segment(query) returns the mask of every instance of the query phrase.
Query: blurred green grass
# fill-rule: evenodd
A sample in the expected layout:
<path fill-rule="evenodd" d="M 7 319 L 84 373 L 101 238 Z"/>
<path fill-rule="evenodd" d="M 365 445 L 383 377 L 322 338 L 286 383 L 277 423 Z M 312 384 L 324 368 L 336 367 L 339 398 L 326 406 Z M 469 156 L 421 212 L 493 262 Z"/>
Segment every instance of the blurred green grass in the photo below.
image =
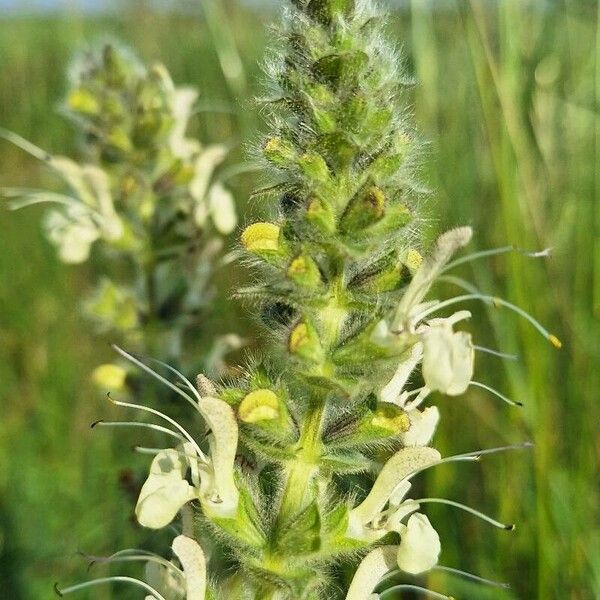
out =
<path fill-rule="evenodd" d="M 477 248 L 514 244 L 527 249 L 555 248 L 551 260 L 530 260 L 516 254 L 474 264 L 463 272 L 480 287 L 522 305 L 563 339 L 563 350 L 557 351 L 526 324 L 503 311 L 474 307 L 477 341 L 521 355 L 520 363 L 508 363 L 489 357 L 480 359 L 479 378 L 526 404 L 521 412 L 473 390 L 467 398 L 439 399 L 444 421 L 437 439 L 445 454 L 532 439 L 536 445 L 532 452 L 497 456 L 476 466 L 440 468 L 429 481 L 434 493 L 470 503 L 519 526 L 515 533 L 498 532 L 445 507 L 429 511 L 443 538 L 443 563 L 511 582 L 512 592 L 489 592 L 443 579 L 431 582 L 463 598 L 564 598 L 586 600 L 600 597 L 600 488 L 598 484 L 600 359 L 600 7 L 596 1 L 560 0 L 548 5 L 539 1 L 428 3 L 415 0 L 389 24 L 419 82 L 412 93 L 417 123 L 428 145 L 423 177 L 436 192 L 428 211 L 431 233 L 462 222 L 474 225 Z M 26 600 L 51 597 L 53 582 L 85 578 L 86 562 L 75 555 L 77 549 L 104 555 L 126 544 L 148 542 L 150 537 L 131 525 L 132 500 L 118 483 L 119 472 L 138 464 L 128 451 L 128 441 L 89 431 L 88 424 L 108 411 L 86 382 L 90 369 L 111 354 L 75 310 L 91 271 L 61 266 L 40 233 L 38 210 L 10 214 L 0 210 L 0 472 L 0 587 L 5 597 Z M 205 140 L 252 139 L 260 118 L 249 99 L 255 92 L 270 16 L 251 13 L 230 2 L 220 4 L 211 24 L 217 34 L 224 14 L 235 37 L 250 85 L 243 99 L 244 81 L 224 77 L 206 22 L 197 16 L 154 13 L 139 2 L 126 5 L 118 17 L 88 17 L 74 13 L 0 20 L 0 123 L 56 153 L 74 150 L 71 127 L 54 111 L 65 88 L 65 69 L 74 50 L 107 33 L 133 46 L 145 58 L 165 61 L 177 82 L 197 85 L 207 105 L 232 105 L 232 114 L 220 113 L 199 119 L 199 133 Z M 3 143 L 0 149 L 0 185 L 36 185 L 44 175 L 36 164 Z M 233 181 L 242 196 L 252 183 L 248 178 Z M 110 599 L 110 590 L 96 591 L 89 598 Z M 121 588 L 112 597 L 129 598 Z"/>

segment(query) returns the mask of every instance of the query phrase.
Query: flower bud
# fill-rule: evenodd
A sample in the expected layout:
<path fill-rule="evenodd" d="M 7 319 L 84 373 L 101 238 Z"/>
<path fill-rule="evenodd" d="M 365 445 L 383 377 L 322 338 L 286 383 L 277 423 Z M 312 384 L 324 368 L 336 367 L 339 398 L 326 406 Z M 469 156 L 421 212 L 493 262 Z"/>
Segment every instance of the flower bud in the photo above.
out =
<path fill-rule="evenodd" d="M 76 88 L 69 93 L 66 101 L 68 109 L 76 113 L 88 116 L 96 116 L 100 111 L 100 105 L 94 94 L 84 88 Z"/>
<path fill-rule="evenodd" d="M 413 249 L 409 249 L 406 254 L 402 262 L 409 270 L 413 274 L 419 269 L 423 262 L 423 257 L 417 250 Z"/>

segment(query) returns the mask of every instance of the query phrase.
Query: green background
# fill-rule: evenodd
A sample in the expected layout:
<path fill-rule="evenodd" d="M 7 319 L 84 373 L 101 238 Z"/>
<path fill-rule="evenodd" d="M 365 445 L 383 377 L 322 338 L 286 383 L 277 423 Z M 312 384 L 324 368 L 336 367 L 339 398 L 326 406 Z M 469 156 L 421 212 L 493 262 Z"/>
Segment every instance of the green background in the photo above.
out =
<path fill-rule="evenodd" d="M 442 563 L 512 583 L 510 592 L 461 585 L 451 578 L 431 577 L 431 586 L 464 599 L 498 598 L 591 600 L 600 597 L 600 485 L 598 481 L 600 406 L 600 6 L 592 0 L 523 0 L 432 2 L 413 0 L 397 10 L 390 22 L 390 34 L 405 53 L 408 69 L 419 82 L 409 95 L 415 119 L 425 141 L 422 179 L 433 191 L 426 212 L 430 236 L 453 224 L 471 224 L 476 231 L 474 246 L 481 249 L 512 244 L 529 249 L 554 248 L 551 259 L 534 260 L 515 254 L 478 262 L 460 272 L 482 289 L 522 305 L 562 339 L 564 348 L 556 351 L 525 322 L 505 311 L 474 306 L 477 342 L 520 355 L 519 363 L 479 356 L 478 378 L 526 405 L 515 410 L 476 389 L 461 398 L 435 398 L 444 418 L 435 442 L 445 454 L 530 440 L 536 444 L 532 451 L 498 455 L 477 465 L 440 467 L 428 480 L 429 494 L 464 501 L 518 527 L 514 533 L 498 531 L 444 506 L 427 510 L 443 541 Z M 0 210 L 0 596 L 17 600 L 51 598 L 53 582 L 69 583 L 87 577 L 87 564 L 77 551 L 106 555 L 128 544 L 153 543 L 151 534 L 137 530 L 131 519 L 134 497 L 129 480 L 148 461 L 129 452 L 134 437 L 89 430 L 89 423 L 110 413 L 105 401 L 89 385 L 90 370 L 111 357 L 108 340 L 97 336 L 77 310 L 80 298 L 96 275 L 94 264 L 73 268 L 60 264 L 40 231 L 41 210 L 30 209 L 16 213 Z M 66 70 L 73 52 L 107 34 L 133 46 L 144 59 L 164 61 L 177 82 L 198 86 L 206 113 L 200 113 L 195 127 L 204 141 L 237 141 L 232 163 L 240 162 L 261 128 L 260 112 L 250 99 L 260 93 L 260 67 L 273 15 L 268 9 L 250 12 L 233 2 L 211 1 L 186 4 L 186 13 L 155 12 L 142 2 L 124 3 L 120 13 L 96 17 L 77 12 L 0 18 L 0 124 L 57 154 L 76 151 L 75 133 L 57 109 L 66 88 Z M 5 142 L 0 142 L 0 186 L 57 186 L 38 164 Z M 261 212 L 259 204 L 246 202 L 247 193 L 261 178 L 250 174 L 231 179 L 246 223 Z M 87 593 L 89 598 L 138 598 L 140 594 L 104 588 Z M 232 75 L 228 35 L 233 37 L 244 67 L 243 76 Z M 243 274 L 234 269 L 223 276 L 222 294 L 232 293 Z M 240 308 L 231 306 L 241 333 L 251 334 L 253 324 Z M 231 319 L 218 314 L 224 332 L 231 330 Z"/>

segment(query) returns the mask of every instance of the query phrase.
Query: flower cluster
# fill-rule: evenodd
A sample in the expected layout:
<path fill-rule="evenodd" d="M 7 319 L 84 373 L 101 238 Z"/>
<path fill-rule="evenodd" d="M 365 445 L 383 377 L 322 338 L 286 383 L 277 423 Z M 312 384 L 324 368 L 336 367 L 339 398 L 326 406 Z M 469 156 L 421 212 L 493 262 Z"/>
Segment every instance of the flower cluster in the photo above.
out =
<path fill-rule="evenodd" d="M 96 289 L 83 306 L 100 331 L 118 333 L 127 345 L 178 362 L 186 330 L 198 323 L 197 315 L 209 305 L 211 276 L 227 260 L 220 258 L 224 237 L 233 232 L 237 222 L 233 196 L 219 176 L 219 168 L 228 156 L 229 148 L 224 144 L 205 146 L 187 134 L 191 120 L 195 116 L 198 93 L 194 88 L 176 86 L 163 64 L 143 65 L 129 50 L 110 43 L 80 54 L 70 69 L 70 87 L 63 104 L 63 113 L 73 121 L 80 135 L 82 152 L 80 160 L 50 154 L 11 132 L 0 130 L 1 135 L 44 163 L 61 180 L 64 188 L 60 193 L 40 189 L 4 188 L 1 194 L 9 198 L 14 209 L 46 202 L 55 206 L 45 215 L 44 226 L 48 239 L 57 249 L 60 260 L 69 264 L 85 263 L 93 253 L 101 273 Z"/>

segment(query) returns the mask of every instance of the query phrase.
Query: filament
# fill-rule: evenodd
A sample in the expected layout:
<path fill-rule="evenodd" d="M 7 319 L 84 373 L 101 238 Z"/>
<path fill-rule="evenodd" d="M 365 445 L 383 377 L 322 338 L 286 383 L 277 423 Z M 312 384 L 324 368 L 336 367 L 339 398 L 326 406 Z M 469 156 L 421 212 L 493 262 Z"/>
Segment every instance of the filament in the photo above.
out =
<path fill-rule="evenodd" d="M 409 479 L 430 468 L 440 465 L 453 462 L 478 462 L 482 456 L 513 450 L 528 449 L 534 446 L 531 442 L 526 442 L 522 444 L 511 445 L 480 450 L 451 456 L 444 458 L 437 462 L 425 467 L 416 470 L 409 474 L 405 479 Z"/>
<path fill-rule="evenodd" d="M 451 459 L 463 459 L 473 457 L 478 459 L 483 456 L 498 453 L 505 451 L 528 449 L 534 447 L 534 444 L 530 442 L 524 442 L 524 443 L 486 449 L 452 456 L 439 462 L 447 461 Z"/>
<path fill-rule="evenodd" d="M 53 203 L 62 204 L 68 206 L 76 206 L 89 212 L 94 213 L 91 209 L 71 196 L 57 193 L 40 190 L 24 188 L 8 188 L 0 188 L 0 194 L 8 198 L 21 198 L 21 200 L 15 200 L 9 204 L 10 210 L 17 210 L 41 203 Z"/>
<path fill-rule="evenodd" d="M 145 428 L 160 432 L 171 436 L 181 441 L 185 441 L 184 437 L 166 427 L 156 424 L 139 422 L 135 421 L 130 422 L 126 421 L 127 422 L 106 421 L 100 420 L 92 423 L 91 428 L 102 427 L 138 427 Z"/>
<path fill-rule="evenodd" d="M 515 529 L 515 524 L 504 524 L 490 517 L 479 511 L 461 503 L 441 498 L 424 498 L 415 500 L 413 501 L 420 504 L 429 503 L 436 503 L 448 505 L 462 510 L 474 515 L 500 529 L 511 531 Z"/>
<path fill-rule="evenodd" d="M 139 446 L 135 446 L 131 449 L 137 453 L 147 455 L 156 455 L 167 450 L 170 450 L 170 448 L 154 448 Z"/>
<path fill-rule="evenodd" d="M 472 380 L 469 385 L 472 386 L 478 387 L 485 390 L 489 392 L 511 406 L 522 407 L 523 403 L 511 400 L 511 399 L 505 396 L 493 388 L 487 385 L 480 382 L 474 381 Z"/>
<path fill-rule="evenodd" d="M 127 352 L 116 345 L 111 346 L 122 356 L 139 367 L 147 373 L 151 375 L 182 397 L 196 409 L 194 410 L 200 411 L 195 401 L 179 387 L 170 382 L 133 355 Z"/>
<path fill-rule="evenodd" d="M 438 565 L 432 568 L 436 570 L 456 575 L 493 587 L 505 589 L 510 589 L 510 584 L 506 583 L 498 582 L 481 577 L 461 570 L 443 566 Z"/>
<path fill-rule="evenodd" d="M 513 252 L 517 252 L 526 257 L 531 258 L 542 258 L 550 256 L 552 248 L 547 248 L 540 251 L 530 252 L 511 245 L 503 247 L 473 253 L 455 260 L 449 263 L 442 269 L 441 273 L 446 272 L 460 265 L 480 259 Z"/>
<path fill-rule="evenodd" d="M 517 355 L 505 353 L 496 350 L 481 346 L 473 345 L 474 350 L 489 354 L 504 359 L 518 361 L 520 356 Z"/>
<path fill-rule="evenodd" d="M 202 399 L 198 391 L 194 385 L 179 371 L 170 365 L 158 359 L 153 358 L 149 357 L 146 360 L 156 363 L 162 366 L 177 376 L 199 401 Z"/>
<path fill-rule="evenodd" d="M 407 584 L 401 584 L 392 587 L 378 594 L 378 598 L 383 598 L 388 594 L 393 592 L 404 591 L 410 591 L 417 592 L 435 599 L 440 600 L 455 600 L 451 597 L 419 586 Z"/>
<path fill-rule="evenodd" d="M 476 294 L 480 294 L 481 292 L 476 286 L 464 279 L 456 276 L 451 276 L 442 276 L 438 278 L 438 281 L 443 281 L 457 286 L 461 288 L 470 293 Z"/>
<path fill-rule="evenodd" d="M 172 425 L 191 443 L 198 454 L 204 461 L 208 460 L 194 439 L 186 430 L 173 419 L 161 412 L 155 409 L 141 405 L 118 401 L 113 399 L 109 393 L 107 396 L 112 403 L 118 406 L 143 411 L 157 416 L 165 420 Z"/>
<path fill-rule="evenodd" d="M 441 309 L 455 304 L 470 300 L 480 300 L 493 305 L 497 307 L 502 306 L 508 308 L 526 320 L 557 348 L 560 348 L 562 345 L 559 339 L 545 328 L 533 317 L 528 313 L 519 307 L 503 299 L 493 296 L 481 294 L 466 294 L 441 302 L 417 315 L 413 320 L 418 322 Z"/>
<path fill-rule="evenodd" d="M 129 562 L 140 561 L 153 562 L 173 571 L 179 576 L 183 577 L 182 571 L 169 561 L 162 557 L 156 554 L 142 550 L 132 549 L 128 549 L 117 552 L 108 557 L 83 555 L 90 563 L 90 568 L 96 564 L 104 564 L 116 562 Z"/>
<path fill-rule="evenodd" d="M 62 596 L 88 588 L 107 583 L 117 582 L 128 583 L 141 587 L 151 594 L 157 600 L 167 600 L 159 592 L 145 582 L 131 577 L 123 576 L 111 576 L 113 577 L 100 578 L 78 584 L 62 589 L 59 588 L 57 584 L 55 584 L 54 589 L 58 596 L 62 597 Z"/>

